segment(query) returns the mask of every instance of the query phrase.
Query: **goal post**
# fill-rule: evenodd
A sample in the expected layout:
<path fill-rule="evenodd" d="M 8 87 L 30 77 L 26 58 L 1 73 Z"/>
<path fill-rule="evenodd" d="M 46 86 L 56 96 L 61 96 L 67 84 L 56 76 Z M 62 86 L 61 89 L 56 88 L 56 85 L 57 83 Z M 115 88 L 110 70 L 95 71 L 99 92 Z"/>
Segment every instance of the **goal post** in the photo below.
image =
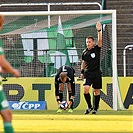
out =
<path fill-rule="evenodd" d="M 117 98 L 118 88 L 119 90 L 118 85 L 118 79 L 116 73 L 117 75 L 117 39 L 116 26 L 116 11 L 113 11 L 112 14 L 112 27 L 113 25 L 112 30 L 112 47 L 113 55 L 112 53 L 113 59 L 112 67 L 116 68 L 116 69 L 113 69 L 113 109 L 116 110 L 117 110 Z"/>
<path fill-rule="evenodd" d="M 118 104 L 122 105 L 120 104 L 121 100 L 118 80 L 117 69 L 117 34 L 116 25 L 117 27 L 116 20 L 116 10 L 82 10 L 78 11 L 39 11 L 17 12 L 1 12 L 6 18 L 4 26 L 2 31 L 0 35 L 5 36 L 3 40 L 5 50 L 7 48 L 6 46 L 13 41 L 12 44 L 17 47 L 17 43 L 21 43 L 23 46 L 25 56 L 23 62 L 27 62 L 27 64 L 34 61 L 33 56 L 36 55 L 39 61 L 44 64 L 44 68 L 49 70 L 45 72 L 47 77 L 50 70 L 50 75 L 54 74 L 58 68 L 57 65 L 63 65 L 63 60 L 70 60 L 67 62 L 70 66 L 80 61 L 81 55 L 78 54 L 83 50 L 83 46 L 85 46 L 85 38 L 91 33 L 96 39 L 97 35 L 93 32 L 95 32 L 95 26 L 98 20 L 103 24 L 108 25 L 109 33 L 103 29 L 104 34 L 109 34 L 109 39 L 107 35 L 105 42 L 103 46 L 103 50 L 101 58 L 104 63 L 105 68 L 101 65 L 102 71 L 103 69 L 106 74 L 107 68 L 109 73 L 103 76 L 108 84 L 107 77 L 111 76 L 113 92 L 113 110 L 118 110 Z M 63 31 L 67 47 L 63 47 L 63 45 L 56 41 L 61 39 L 56 39 L 57 37 L 56 33 L 58 33 L 58 17 L 61 16 L 62 27 L 60 33 Z M 106 53 L 111 49 L 111 59 L 107 61 L 106 57 L 104 54 L 110 55 Z M 22 66 L 20 63 L 19 69 L 22 69 L 23 74 L 26 68 L 22 68 Z M 35 53 L 33 48 L 35 48 L 34 43 L 38 44 L 36 47 L 37 53 Z M 82 39 L 82 44 L 78 44 L 78 39 Z M 76 49 L 77 55 L 72 55 L 75 51 L 72 49 Z M 34 71 L 34 75 L 31 76 L 36 76 L 38 70 Z M 111 64 L 111 68 L 108 67 L 107 62 Z M 54 64 L 52 66 L 48 66 L 48 63 Z M 111 46 L 109 48 L 108 43 L 110 41 Z M 57 49 L 56 43 L 60 44 Z M 48 43 L 50 44 L 46 46 L 42 45 Z M 25 77 L 29 77 L 29 75 L 22 75 Z M 27 45 L 32 42 L 32 46 Z M 41 65 L 39 73 L 43 67 Z M 48 20 L 48 16 L 50 16 L 50 21 Z M 9 61 L 11 56 L 8 55 Z M 45 40 L 45 43 L 40 42 Z M 92 29 L 89 32 L 88 29 Z M 51 67 L 55 66 L 54 69 Z M 17 49 L 20 50 L 20 47 Z M 16 39 L 15 42 L 14 37 Z M 9 47 L 9 49 L 13 47 Z M 67 55 L 65 58 L 65 54 Z M 124 107 L 120 107 L 121 109 Z M 62 49 L 62 54 L 61 52 Z"/>

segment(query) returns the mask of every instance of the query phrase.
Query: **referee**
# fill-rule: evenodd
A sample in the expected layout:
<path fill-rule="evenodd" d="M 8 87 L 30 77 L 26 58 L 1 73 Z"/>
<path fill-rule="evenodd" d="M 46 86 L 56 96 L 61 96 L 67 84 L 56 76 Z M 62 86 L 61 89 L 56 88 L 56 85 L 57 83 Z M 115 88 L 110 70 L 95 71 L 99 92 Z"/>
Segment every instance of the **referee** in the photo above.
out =
<path fill-rule="evenodd" d="M 100 70 L 100 53 L 102 45 L 102 38 L 101 23 L 99 22 L 97 22 L 96 26 L 98 37 L 98 41 L 96 45 L 94 39 L 92 36 L 88 36 L 86 39 L 86 44 L 87 48 L 83 51 L 82 55 L 81 72 L 81 76 L 84 80 L 84 85 L 83 83 L 84 89 L 84 97 L 88 106 L 89 107 L 85 110 L 85 114 L 89 114 L 92 110 L 92 114 L 97 114 L 98 106 L 99 108 L 100 96 L 100 90 L 102 87 L 102 74 Z M 91 97 L 89 91 L 92 84 L 92 86 L 94 94 L 94 104 L 92 107 L 91 101 Z"/>
<path fill-rule="evenodd" d="M 55 92 L 56 98 L 58 105 L 60 105 L 63 99 L 64 84 L 67 83 L 68 92 L 69 96 L 69 108 L 68 112 L 71 113 L 73 112 L 73 106 L 75 91 L 75 82 L 74 77 L 75 71 L 72 67 L 68 66 L 64 66 L 66 65 L 62 66 L 59 68 L 57 73 L 55 77 Z M 61 113 L 62 111 L 60 107 L 59 107 L 57 111 L 57 113 Z"/>

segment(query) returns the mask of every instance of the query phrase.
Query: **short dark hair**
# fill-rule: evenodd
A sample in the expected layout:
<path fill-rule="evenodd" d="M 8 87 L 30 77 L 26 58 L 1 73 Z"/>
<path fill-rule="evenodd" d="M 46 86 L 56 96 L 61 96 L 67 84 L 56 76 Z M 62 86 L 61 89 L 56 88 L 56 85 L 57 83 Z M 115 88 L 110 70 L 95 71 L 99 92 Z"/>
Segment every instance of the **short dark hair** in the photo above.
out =
<path fill-rule="evenodd" d="M 89 36 L 85 39 L 92 39 L 94 42 L 94 38 L 91 36 Z"/>

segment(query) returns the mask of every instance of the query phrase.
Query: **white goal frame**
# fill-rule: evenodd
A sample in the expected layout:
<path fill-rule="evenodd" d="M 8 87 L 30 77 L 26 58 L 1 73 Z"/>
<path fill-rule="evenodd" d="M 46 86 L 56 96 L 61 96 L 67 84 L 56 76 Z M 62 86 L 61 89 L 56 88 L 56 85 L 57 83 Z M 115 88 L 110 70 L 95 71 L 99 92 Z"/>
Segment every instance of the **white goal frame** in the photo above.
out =
<path fill-rule="evenodd" d="M 47 16 L 50 15 L 48 16 L 55 15 L 65 15 L 69 14 L 72 15 L 76 14 L 80 15 L 85 14 L 83 15 L 88 14 L 110 14 L 112 17 L 112 52 L 113 50 L 112 58 L 113 76 L 112 75 L 113 80 L 112 78 L 113 86 L 113 110 L 117 110 L 117 98 L 119 89 L 117 73 L 117 38 L 116 21 L 116 10 L 83 10 L 77 11 L 73 10 L 71 11 L 29 11 L 23 12 L 25 11 L 21 12 L 0 12 L 0 14 L 3 14 L 5 16 L 26 16 L 43 15 Z"/>

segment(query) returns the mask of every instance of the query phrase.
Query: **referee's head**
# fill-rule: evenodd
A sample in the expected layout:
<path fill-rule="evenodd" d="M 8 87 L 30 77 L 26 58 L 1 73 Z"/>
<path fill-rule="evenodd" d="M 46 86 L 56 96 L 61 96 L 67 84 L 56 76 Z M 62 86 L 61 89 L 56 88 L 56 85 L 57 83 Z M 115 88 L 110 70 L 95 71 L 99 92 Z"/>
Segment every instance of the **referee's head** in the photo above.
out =
<path fill-rule="evenodd" d="M 93 37 L 92 36 L 88 36 L 86 39 L 86 45 L 88 49 L 92 49 L 94 46 L 95 42 Z"/>

